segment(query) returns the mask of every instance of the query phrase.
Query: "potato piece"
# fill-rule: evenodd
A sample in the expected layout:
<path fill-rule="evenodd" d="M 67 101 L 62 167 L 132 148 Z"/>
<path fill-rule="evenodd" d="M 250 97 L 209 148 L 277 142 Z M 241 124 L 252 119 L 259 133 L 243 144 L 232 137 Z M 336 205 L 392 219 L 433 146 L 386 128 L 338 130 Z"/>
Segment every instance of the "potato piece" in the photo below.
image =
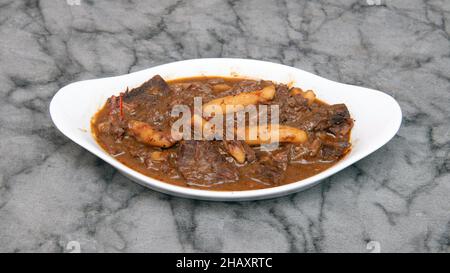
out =
<path fill-rule="evenodd" d="M 254 105 L 272 100 L 275 94 L 275 86 L 271 85 L 264 88 L 260 90 L 250 92 L 242 93 L 232 96 L 226 96 L 221 98 L 215 99 L 203 105 L 203 112 L 206 116 L 210 116 L 217 108 L 221 109 L 223 114 L 235 112 L 239 109 L 236 107 L 226 107 L 229 106 L 241 106 Z"/>
<path fill-rule="evenodd" d="M 231 87 L 229 85 L 225 84 L 221 83 L 223 84 L 217 84 L 213 86 L 213 91 L 218 93 L 221 92 L 231 89 Z"/>
<path fill-rule="evenodd" d="M 315 101 L 316 97 L 315 93 L 311 90 L 307 90 L 303 95 L 304 98 L 308 100 L 308 105 L 310 105 Z"/>
<path fill-rule="evenodd" d="M 223 141 L 225 147 L 228 153 L 239 163 L 244 163 L 246 159 L 246 155 L 245 150 L 240 141 L 230 140 L 232 141 Z"/>
<path fill-rule="evenodd" d="M 273 125 L 275 126 L 264 127 L 266 128 L 254 127 L 247 127 L 245 130 L 246 137 L 245 138 L 245 142 L 250 145 L 256 145 L 267 144 L 271 143 L 276 142 L 276 134 L 278 129 L 278 142 L 303 143 L 308 139 L 306 132 L 300 129 L 283 125 Z M 251 134 L 254 131 L 256 138 L 251 138 Z"/>
<path fill-rule="evenodd" d="M 173 146 L 176 142 L 171 136 L 169 131 L 168 133 L 160 131 L 152 127 L 150 124 L 143 122 L 135 120 L 130 120 L 128 124 L 128 131 L 131 135 L 135 137 L 138 142 L 152 146 L 167 148 Z"/>
<path fill-rule="evenodd" d="M 300 88 L 296 87 L 291 89 L 291 93 L 292 95 L 296 95 L 300 94 L 301 95 L 306 99 L 308 100 L 308 105 L 310 105 L 315 101 L 316 97 L 315 93 L 311 90 L 304 91 Z"/>
<path fill-rule="evenodd" d="M 159 151 L 154 151 L 153 153 L 152 151 L 150 158 L 152 159 L 150 160 L 157 161 L 162 161 L 167 160 L 167 154 L 163 152 Z"/>
<path fill-rule="evenodd" d="M 291 94 L 292 95 L 303 94 L 304 92 L 301 88 L 295 87 L 293 88 L 292 88 L 290 92 Z"/>

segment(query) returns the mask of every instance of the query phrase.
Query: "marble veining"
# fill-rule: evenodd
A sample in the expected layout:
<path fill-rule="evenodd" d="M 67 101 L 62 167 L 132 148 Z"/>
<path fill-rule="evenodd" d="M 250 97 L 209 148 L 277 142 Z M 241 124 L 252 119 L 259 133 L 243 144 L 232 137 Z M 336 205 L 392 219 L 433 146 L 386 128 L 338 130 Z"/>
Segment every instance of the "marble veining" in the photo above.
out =
<path fill-rule="evenodd" d="M 116 1 L 96 0 L 24 1 L 0 0 L 0 230 L 0 252 L 67 252 L 68 242 L 79 242 L 82 252 L 214 252 L 231 251 L 290 252 L 369 252 L 368 243 L 374 240 L 382 252 L 450 252 L 450 0 L 383 0 L 380 5 L 368 5 L 377 1 L 355 0 L 324 1 L 218 0 Z M 52 124 L 48 110 L 50 99 L 60 87 L 75 81 L 123 74 L 174 61 L 202 57 L 239 57 L 266 60 L 294 66 L 333 80 L 382 90 L 398 99 L 404 115 L 403 124 L 397 136 L 380 150 L 309 190 L 273 200 L 236 203 L 201 202 L 168 196 L 140 187 L 59 133 Z"/>

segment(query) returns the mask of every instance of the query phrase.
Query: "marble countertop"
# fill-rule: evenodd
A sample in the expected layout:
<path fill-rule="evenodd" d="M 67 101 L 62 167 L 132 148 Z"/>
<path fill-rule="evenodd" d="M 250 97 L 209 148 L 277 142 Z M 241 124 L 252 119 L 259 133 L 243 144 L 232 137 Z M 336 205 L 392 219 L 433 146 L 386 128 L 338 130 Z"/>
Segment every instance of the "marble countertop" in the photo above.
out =
<path fill-rule="evenodd" d="M 450 2 L 445 0 L 382 0 L 381 5 L 369 0 L 311 1 L 178 0 L 158 1 L 36 0 L 24 1 L 0 0 L 0 7 L 0 246 L 0 252 L 66 252 L 79 246 L 83 252 L 220 252 L 225 251 L 292 252 L 450 252 Z M 380 150 L 307 191 L 268 201 L 233 203 L 202 202 L 172 197 L 138 186 L 58 132 L 52 124 L 48 111 L 50 99 L 62 86 L 75 81 L 123 74 L 178 60 L 202 57 L 241 57 L 265 60 L 291 65 L 333 80 L 381 90 L 398 99 L 405 117 L 398 135 Z"/>

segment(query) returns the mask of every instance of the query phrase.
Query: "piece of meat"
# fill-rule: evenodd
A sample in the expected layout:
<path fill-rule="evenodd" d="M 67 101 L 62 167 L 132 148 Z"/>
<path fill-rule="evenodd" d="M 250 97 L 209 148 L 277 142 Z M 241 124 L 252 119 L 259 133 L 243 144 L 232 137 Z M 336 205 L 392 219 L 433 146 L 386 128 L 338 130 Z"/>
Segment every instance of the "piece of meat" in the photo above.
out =
<path fill-rule="evenodd" d="M 329 118 L 329 125 L 328 130 L 335 135 L 343 135 L 347 134 L 353 125 L 353 121 L 350 116 L 349 112 L 345 104 L 334 104 L 336 105 L 331 105 L 328 110 Z"/>
<path fill-rule="evenodd" d="M 320 157 L 324 160 L 332 161 L 337 160 L 346 154 L 352 145 L 345 138 L 339 137 L 330 134 L 320 133 L 316 134 L 320 140 L 321 144 L 319 153 Z"/>
<path fill-rule="evenodd" d="M 319 153 L 322 146 L 322 141 L 318 138 L 316 138 L 308 145 L 309 153 L 310 156 L 315 156 Z"/>
<path fill-rule="evenodd" d="M 323 106 L 311 108 L 311 111 L 305 113 L 301 116 L 302 120 L 302 128 L 308 131 L 312 131 L 317 132 L 322 131 L 331 133 L 335 135 L 344 135 L 349 132 L 353 125 L 353 121 L 350 116 L 349 112 L 345 104 L 334 104 L 336 105 Z"/>
<path fill-rule="evenodd" d="M 281 123 L 290 125 L 297 123 L 302 120 L 302 115 L 301 113 L 309 110 L 308 104 L 308 100 L 304 98 L 301 94 L 294 94 L 290 91 L 286 85 L 277 85 L 277 92 L 275 98 L 272 102 L 272 104 L 279 105 L 279 119 Z"/>
<path fill-rule="evenodd" d="M 192 185 L 208 187 L 219 184 L 235 182 L 239 179 L 238 171 L 235 165 L 227 161 L 223 155 L 220 152 L 216 144 L 211 141 L 184 141 L 179 147 L 176 164 L 179 172 L 185 179 L 188 185 Z"/>
<path fill-rule="evenodd" d="M 253 163 L 253 167 L 249 169 L 251 173 L 250 175 L 258 179 L 262 183 L 269 185 L 278 185 L 284 180 L 285 174 L 289 161 L 289 149 L 282 149 L 282 150 L 270 153 L 266 153 L 258 155 L 258 160 Z"/>
<path fill-rule="evenodd" d="M 127 101 L 132 99 L 135 97 L 140 96 L 146 94 L 146 95 L 155 96 L 167 96 L 170 91 L 170 87 L 160 75 L 155 75 L 155 76 L 146 82 L 145 82 L 140 86 L 124 93 L 124 100 Z"/>
<path fill-rule="evenodd" d="M 147 112 L 142 110 L 158 102 L 158 96 L 167 96 L 170 89 L 167 83 L 158 74 L 145 83 L 140 86 L 131 90 L 128 90 L 119 96 L 112 96 L 107 100 L 108 114 L 107 119 L 98 125 L 98 131 L 102 134 L 110 134 L 117 140 L 121 140 L 124 136 L 126 131 L 129 117 L 134 115 L 137 112 Z M 145 116 L 139 118 L 143 119 Z"/>
<path fill-rule="evenodd" d="M 328 144 L 324 144 L 320 152 L 323 159 L 323 160 L 327 161 L 333 161 L 337 160 L 346 154 L 351 145 L 347 142 L 336 142 L 338 143 Z"/>
<path fill-rule="evenodd" d="M 242 141 L 242 146 L 244 149 L 246 156 L 246 157 L 247 162 L 251 162 L 250 163 L 256 160 L 256 155 L 254 150 L 244 141 Z"/>
<path fill-rule="evenodd" d="M 322 107 L 317 113 L 317 119 L 314 128 L 315 131 L 323 131 L 328 130 L 333 127 L 339 126 L 339 125 L 344 123 L 347 118 L 351 118 L 346 107 L 344 104 L 337 104 L 335 105 L 331 105 L 327 107 Z"/>
<path fill-rule="evenodd" d="M 125 133 L 125 129 L 126 125 L 120 115 L 119 96 L 113 96 L 108 99 L 106 104 L 108 108 L 108 115 L 105 121 L 99 123 L 97 127 L 100 134 L 109 135 L 113 136 L 116 141 L 122 139 Z"/>

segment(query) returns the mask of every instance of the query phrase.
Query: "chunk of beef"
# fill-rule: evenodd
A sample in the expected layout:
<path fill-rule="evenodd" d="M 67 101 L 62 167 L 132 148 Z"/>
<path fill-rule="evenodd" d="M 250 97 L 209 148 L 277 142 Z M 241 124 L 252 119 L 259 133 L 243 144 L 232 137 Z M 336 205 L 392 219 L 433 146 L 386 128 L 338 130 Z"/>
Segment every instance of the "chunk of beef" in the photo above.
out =
<path fill-rule="evenodd" d="M 281 84 L 277 86 L 275 99 L 270 103 L 275 105 L 279 105 L 279 119 L 281 123 L 292 125 L 297 123 L 301 121 L 302 115 L 301 113 L 309 110 L 308 105 L 308 100 L 304 98 L 301 94 L 291 94 L 288 87 Z"/>
<path fill-rule="evenodd" d="M 219 150 L 216 143 L 209 141 L 185 141 L 180 145 L 177 157 L 177 168 L 180 173 L 190 185 L 204 186 L 206 187 L 224 183 L 236 182 L 239 178 L 237 167 L 226 160 Z"/>
<path fill-rule="evenodd" d="M 241 81 L 235 84 L 230 92 L 229 93 L 231 94 L 223 94 L 226 95 L 233 95 L 238 94 L 244 92 L 249 92 L 261 89 L 261 85 L 260 82 L 255 81 L 251 80 L 243 80 L 245 81 Z"/>
<path fill-rule="evenodd" d="M 349 112 L 345 104 L 334 104 L 336 105 L 331 105 L 328 110 L 329 118 L 330 116 L 328 130 L 335 135 L 344 135 L 348 133 L 352 127 L 353 125 L 353 121 L 350 116 Z"/>
<path fill-rule="evenodd" d="M 167 83 L 158 74 L 148 81 L 136 88 L 121 94 L 120 96 L 113 96 L 109 98 L 107 102 L 108 112 L 107 120 L 101 122 L 98 126 L 98 131 L 102 134 L 108 134 L 113 136 L 117 140 L 121 140 L 125 134 L 127 125 L 127 121 L 131 115 L 135 119 L 148 120 L 147 115 L 156 116 L 157 118 L 163 116 L 153 113 L 158 110 L 151 106 L 157 105 L 159 96 L 165 96 L 169 94 L 170 89 Z M 134 115 L 137 113 L 141 113 L 142 114 Z"/>
<path fill-rule="evenodd" d="M 172 99 L 170 95 L 172 94 L 170 87 L 158 74 L 138 87 L 126 92 L 123 96 L 123 110 L 125 119 L 133 119 L 148 123 L 153 126 L 157 127 L 159 129 L 166 129 L 167 125 L 169 122 L 171 109 L 167 106 Z"/>
<path fill-rule="evenodd" d="M 285 174 L 289 161 L 289 149 L 283 149 L 276 152 L 260 154 L 258 156 L 258 160 L 253 163 L 253 167 L 250 169 L 251 175 L 259 180 L 263 183 L 269 185 L 279 185 L 283 181 Z"/>
<path fill-rule="evenodd" d="M 129 91 L 125 93 L 124 97 L 125 101 L 127 101 L 131 100 L 135 97 L 141 96 L 143 95 L 158 96 L 167 96 L 170 90 L 169 86 L 163 78 L 159 75 L 156 75 L 140 86 Z"/>
<path fill-rule="evenodd" d="M 252 162 L 256 160 L 256 156 L 255 152 L 245 141 L 241 141 L 243 147 L 246 154 L 246 159 L 248 162 Z"/>
<path fill-rule="evenodd" d="M 349 132 L 353 125 L 353 121 L 351 118 L 347 108 L 344 104 L 336 104 L 334 105 L 317 107 L 313 107 L 310 112 L 305 113 L 302 117 L 302 126 L 304 130 L 311 131 L 322 131 L 329 132 L 335 135 L 344 135 Z"/>
<path fill-rule="evenodd" d="M 98 124 L 98 133 L 106 135 L 110 135 L 114 137 L 116 141 L 122 139 L 125 133 L 125 129 L 126 125 L 123 121 L 120 115 L 119 97 L 115 96 L 111 96 L 107 101 L 108 113 L 106 120 Z"/>
<path fill-rule="evenodd" d="M 323 133 L 319 133 L 317 139 L 320 139 L 321 144 L 320 153 L 320 157 L 325 160 L 331 160 L 329 161 L 337 160 L 346 154 L 349 149 L 352 145 L 346 139 L 339 136 L 335 136 L 328 134 Z"/>
<path fill-rule="evenodd" d="M 321 155 L 324 160 L 334 161 L 337 160 L 346 154 L 351 145 L 347 142 L 335 142 L 337 143 L 328 144 L 324 144 L 322 147 L 321 151 Z"/>
<path fill-rule="evenodd" d="M 338 160 L 344 156 L 349 150 L 351 148 L 351 144 L 346 136 L 336 136 L 332 134 L 323 131 L 315 133 L 311 133 L 308 142 L 295 146 L 291 150 L 290 156 L 292 161 L 305 160 L 313 162 L 318 161 L 334 161 Z"/>

